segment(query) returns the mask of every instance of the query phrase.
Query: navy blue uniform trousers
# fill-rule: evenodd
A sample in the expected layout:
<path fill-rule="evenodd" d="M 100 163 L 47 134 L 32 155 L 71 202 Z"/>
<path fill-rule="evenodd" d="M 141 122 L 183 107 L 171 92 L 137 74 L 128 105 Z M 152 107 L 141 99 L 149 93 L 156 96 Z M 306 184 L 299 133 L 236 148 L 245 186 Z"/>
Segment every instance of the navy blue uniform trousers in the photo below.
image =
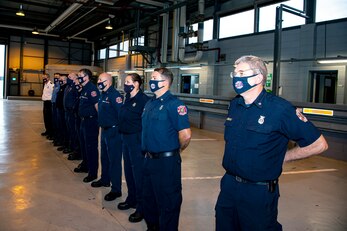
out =
<path fill-rule="evenodd" d="M 144 156 L 142 155 L 141 144 L 141 132 L 130 134 L 122 134 L 123 148 L 124 172 L 128 190 L 128 195 L 126 201 L 129 205 L 137 206 L 136 207 L 137 212 L 143 213 L 142 202 L 142 182 L 143 172 Z"/>
<path fill-rule="evenodd" d="M 159 230 L 172 231 L 177 231 L 178 229 L 180 208 L 182 203 L 181 165 L 181 159 L 180 155 L 170 156 L 157 159 L 153 159 L 146 157 L 144 163 L 143 190 L 143 203 L 144 217 L 148 227 L 153 226 L 158 226 Z"/>
<path fill-rule="evenodd" d="M 75 124 L 76 122 L 74 113 L 73 109 L 66 109 L 65 113 L 65 117 L 68 134 L 68 147 L 72 149 L 72 150 L 76 150 L 78 145 L 76 142 L 76 137 L 78 137 L 77 132 L 75 128 L 76 127 Z"/>
<path fill-rule="evenodd" d="M 225 174 L 221 181 L 221 191 L 219 195 L 215 209 L 216 211 L 216 231 L 258 231 L 277 231 L 282 230 L 282 226 L 277 221 L 277 209 L 279 194 L 278 183 L 274 192 L 269 192 L 267 185 L 260 185 L 252 183 L 244 183 L 236 181 L 235 177 L 227 174 Z"/>
<path fill-rule="evenodd" d="M 52 104 L 50 100 L 45 100 L 47 101 L 43 101 L 43 113 L 44 123 L 46 131 L 45 132 L 50 136 L 54 135 L 53 134 L 52 114 Z"/>
<path fill-rule="evenodd" d="M 97 177 L 98 167 L 98 139 L 99 129 L 98 124 L 97 117 L 93 117 L 91 118 L 87 118 L 81 119 L 80 128 L 80 138 L 81 152 L 83 161 L 82 162 L 82 166 L 88 168 L 88 175 Z"/>
<path fill-rule="evenodd" d="M 102 168 L 101 175 L 101 181 L 105 183 L 111 182 L 111 192 L 121 192 L 122 176 L 122 145 L 121 136 L 118 130 L 118 127 L 112 127 L 107 129 L 102 128 L 101 133 L 101 164 Z"/>

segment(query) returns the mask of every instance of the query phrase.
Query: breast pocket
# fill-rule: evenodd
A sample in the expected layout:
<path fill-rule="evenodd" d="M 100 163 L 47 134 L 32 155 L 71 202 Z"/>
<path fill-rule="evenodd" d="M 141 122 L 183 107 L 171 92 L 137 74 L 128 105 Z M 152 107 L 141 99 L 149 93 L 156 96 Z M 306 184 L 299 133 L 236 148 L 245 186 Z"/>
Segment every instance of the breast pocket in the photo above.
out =
<path fill-rule="evenodd" d="M 252 141 L 254 142 L 250 142 L 256 146 L 264 144 L 266 144 L 272 140 L 271 135 L 272 135 L 273 127 L 272 125 L 256 124 L 252 125 L 248 125 L 246 126 L 247 132 L 247 139 Z"/>

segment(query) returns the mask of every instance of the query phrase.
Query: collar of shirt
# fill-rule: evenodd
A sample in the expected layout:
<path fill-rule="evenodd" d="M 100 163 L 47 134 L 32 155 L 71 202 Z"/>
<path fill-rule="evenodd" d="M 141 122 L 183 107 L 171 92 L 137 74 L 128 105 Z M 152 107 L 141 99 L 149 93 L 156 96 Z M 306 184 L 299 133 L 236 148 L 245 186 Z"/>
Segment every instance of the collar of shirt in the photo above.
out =
<path fill-rule="evenodd" d="M 163 94 L 163 95 L 158 98 L 156 98 L 156 95 L 154 99 L 156 100 L 163 101 L 167 99 L 171 94 L 170 90 L 168 90 L 168 91 Z"/>
<path fill-rule="evenodd" d="M 262 90 L 262 91 L 254 101 L 254 102 L 249 105 L 245 104 L 243 96 L 242 98 L 241 96 L 238 100 L 238 104 L 244 106 L 242 107 L 248 108 L 252 106 L 253 104 L 257 106 L 258 108 L 262 108 L 263 106 L 264 100 L 267 93 L 265 89 Z"/>

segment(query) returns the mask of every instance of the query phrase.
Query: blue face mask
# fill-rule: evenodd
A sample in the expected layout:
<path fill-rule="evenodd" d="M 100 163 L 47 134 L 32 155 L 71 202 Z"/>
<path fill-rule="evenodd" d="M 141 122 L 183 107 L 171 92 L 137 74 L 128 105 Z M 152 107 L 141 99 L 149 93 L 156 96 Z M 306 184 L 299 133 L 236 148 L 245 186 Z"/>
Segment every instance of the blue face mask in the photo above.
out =
<path fill-rule="evenodd" d="M 84 77 L 79 77 L 77 78 L 79 82 L 80 83 L 82 84 L 84 81 Z"/>
<path fill-rule="evenodd" d="M 164 87 L 165 86 L 159 87 L 159 82 L 162 82 L 166 80 L 150 80 L 149 83 L 150 88 L 151 92 L 155 92 L 160 89 Z"/>
<path fill-rule="evenodd" d="M 98 83 L 98 87 L 100 90 L 104 90 L 106 87 L 104 84 L 104 82 L 106 82 L 106 80 L 102 82 L 100 82 Z"/>
<path fill-rule="evenodd" d="M 133 86 L 135 85 L 130 85 L 124 84 L 124 92 L 127 93 L 131 93 L 135 87 Z"/>
<path fill-rule="evenodd" d="M 257 84 L 256 84 L 252 86 L 248 83 L 248 79 L 254 77 L 258 75 L 259 74 L 253 74 L 255 75 L 240 77 L 233 77 L 233 85 L 234 89 L 237 94 L 241 94 L 256 86 Z"/>

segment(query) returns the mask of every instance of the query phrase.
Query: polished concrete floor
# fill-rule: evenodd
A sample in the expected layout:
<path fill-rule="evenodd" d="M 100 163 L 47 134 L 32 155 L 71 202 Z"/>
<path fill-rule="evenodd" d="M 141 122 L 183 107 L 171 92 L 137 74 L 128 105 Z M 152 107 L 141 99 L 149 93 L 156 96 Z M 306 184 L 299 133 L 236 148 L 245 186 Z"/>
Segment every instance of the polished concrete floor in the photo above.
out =
<path fill-rule="evenodd" d="M 72 169 L 77 166 L 78 161 L 70 161 L 48 141 L 39 134 L 43 131 L 42 114 L 42 102 L 34 101 L 0 100 L 0 231 L 96 231 L 124 231 L 147 230 L 144 222 L 132 224 L 128 222 L 128 216 L 132 211 L 118 211 L 115 205 L 126 198 L 126 186 L 123 182 L 123 197 L 112 202 L 103 201 L 103 196 L 108 192 L 109 188 L 96 189 L 81 181 L 86 174 L 75 174 Z M 342 231 L 347 230 L 347 163 L 318 156 L 305 160 L 299 161 L 284 165 L 284 173 L 280 179 L 281 195 L 279 206 L 279 220 L 282 224 L 284 230 L 313 230 Z M 183 197 L 184 197 L 180 219 L 180 230 L 187 231 L 209 231 L 214 230 L 214 207 L 219 190 L 219 183 L 224 171 L 221 166 L 221 162 L 224 146 L 223 135 L 193 128 L 193 138 L 190 145 L 182 155 Z"/>

